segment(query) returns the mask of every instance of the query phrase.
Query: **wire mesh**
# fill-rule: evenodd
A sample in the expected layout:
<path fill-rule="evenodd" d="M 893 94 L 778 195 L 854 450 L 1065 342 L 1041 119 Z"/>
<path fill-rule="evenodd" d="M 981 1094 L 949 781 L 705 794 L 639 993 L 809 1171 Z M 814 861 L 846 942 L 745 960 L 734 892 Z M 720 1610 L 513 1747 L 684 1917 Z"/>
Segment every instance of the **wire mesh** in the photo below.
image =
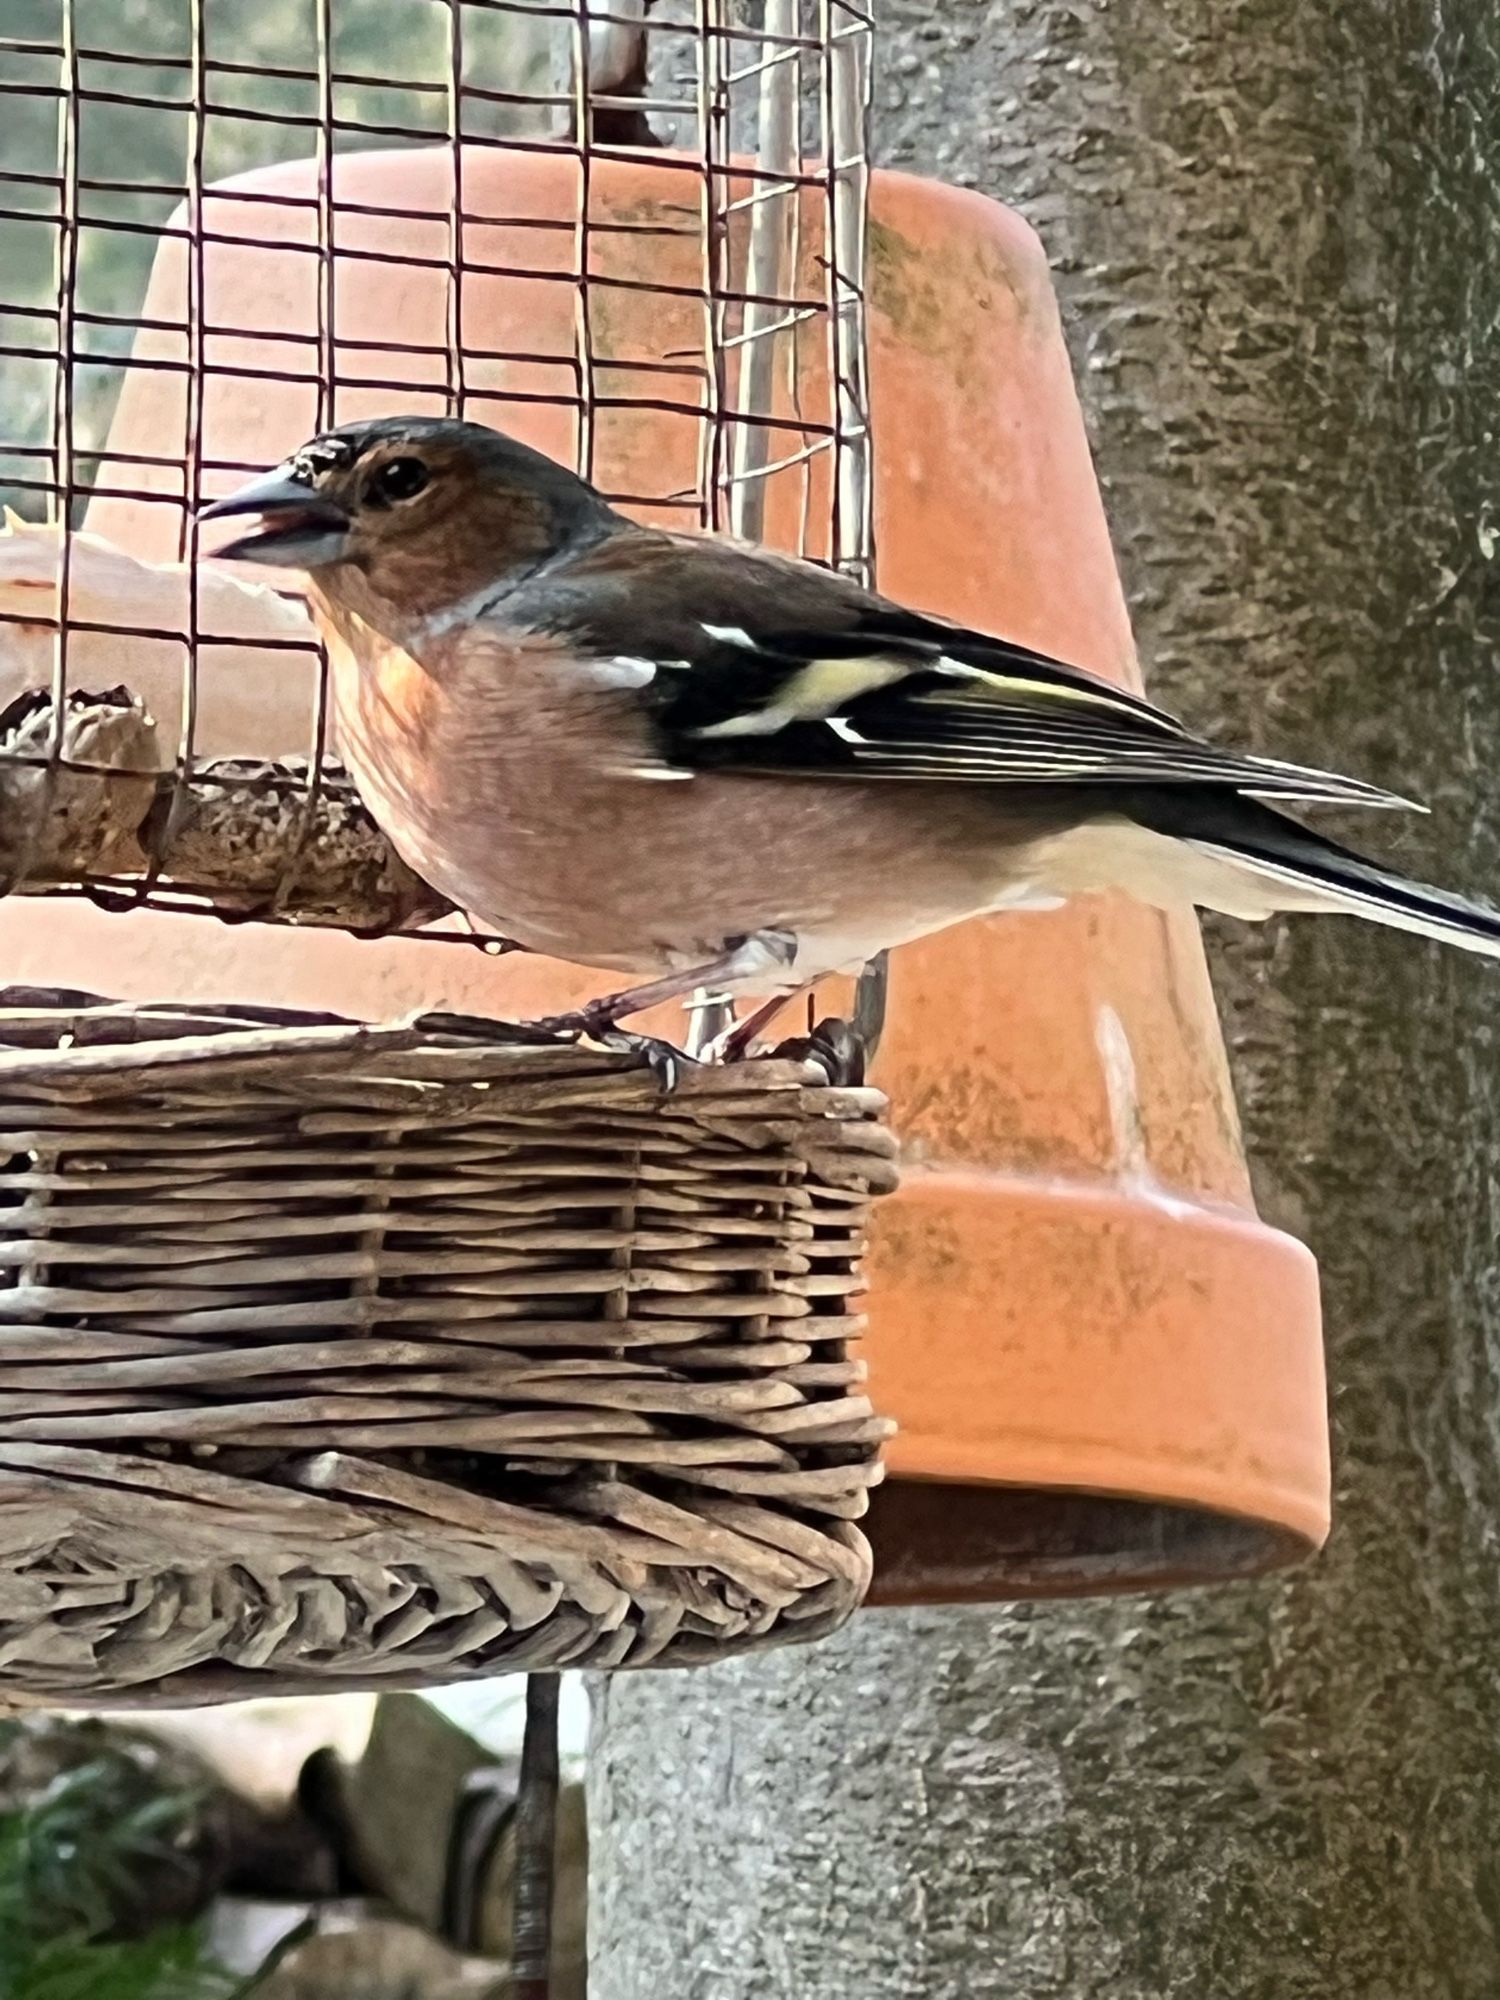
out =
<path fill-rule="evenodd" d="M 399 412 L 460 415 L 509 430 L 569 461 L 640 518 L 747 535 L 868 575 L 872 560 L 864 269 L 870 16 L 852 0 L 264 0 L 8 0 L 0 53 L 0 501 L 0 873 L 4 886 L 259 919 L 474 936 L 383 851 L 336 763 L 322 660 L 288 577 L 275 588 L 200 562 L 193 511 L 334 421 Z"/>

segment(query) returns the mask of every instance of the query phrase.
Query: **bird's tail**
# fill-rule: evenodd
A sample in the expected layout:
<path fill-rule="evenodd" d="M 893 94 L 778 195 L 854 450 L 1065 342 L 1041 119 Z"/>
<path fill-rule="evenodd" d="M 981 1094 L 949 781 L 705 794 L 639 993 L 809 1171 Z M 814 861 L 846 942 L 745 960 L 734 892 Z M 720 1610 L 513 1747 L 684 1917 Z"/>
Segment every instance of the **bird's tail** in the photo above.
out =
<path fill-rule="evenodd" d="M 1130 815 L 1153 831 L 1170 835 L 1212 866 L 1198 878 L 1219 893 L 1196 892 L 1195 900 L 1233 914 L 1256 917 L 1284 910 L 1350 914 L 1485 955 L 1500 957 L 1500 913 L 1472 900 L 1380 868 L 1357 853 L 1306 828 L 1258 801 L 1233 794 L 1163 790 L 1142 799 Z"/>

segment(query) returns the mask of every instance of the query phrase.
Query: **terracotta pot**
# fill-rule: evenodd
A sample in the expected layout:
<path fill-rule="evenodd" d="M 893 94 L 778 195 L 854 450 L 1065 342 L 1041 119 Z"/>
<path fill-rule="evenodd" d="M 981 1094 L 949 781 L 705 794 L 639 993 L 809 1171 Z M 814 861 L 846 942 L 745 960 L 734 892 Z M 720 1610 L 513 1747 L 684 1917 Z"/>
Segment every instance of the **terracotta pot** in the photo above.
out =
<path fill-rule="evenodd" d="M 1327 1531 L 1329 1474 L 1315 1267 L 1304 1248 L 1256 1219 L 1204 960 L 1194 924 L 1100 897 L 1063 911 L 983 921 L 899 955 L 880 1071 L 907 1147 L 906 1191 L 887 1208 L 870 1277 L 874 1395 L 902 1424 L 871 1519 L 882 1601 L 1011 1596 L 1149 1585 L 1259 1571 L 1318 1544 Z M 974 195 L 883 173 L 874 179 L 871 284 L 880 577 L 887 592 L 1135 682 L 1132 642 L 1043 255 L 1018 218 Z M 460 948 L 258 929 L 223 931 L 153 913 L 111 920 L 71 906 L 50 912 L 44 938 L 14 908 L 1 916 L 12 977 L 93 982 L 105 942 L 115 991 L 270 998 L 387 1015 L 428 1001 L 508 1013 L 553 1007 L 604 983 L 536 960 L 490 961 Z M 214 373 L 203 397 L 208 492 L 276 459 L 314 428 L 318 259 L 316 173 L 302 162 L 240 179 L 207 199 L 203 284 L 207 324 L 206 359 L 215 370 L 286 371 L 285 381 Z M 464 156 L 464 209 L 509 220 L 466 223 L 460 309 L 468 409 L 565 458 L 577 440 L 569 409 L 524 398 L 573 394 L 574 236 L 575 169 L 566 160 L 482 151 Z M 444 406 L 451 156 L 436 150 L 339 156 L 334 196 L 375 213 L 339 212 L 332 321 L 342 377 L 336 416 Z M 696 173 L 662 158 L 595 165 L 594 203 L 592 316 L 601 394 L 696 401 L 694 378 L 643 374 L 620 364 L 702 350 Z M 697 418 L 638 407 L 601 411 L 594 440 L 596 476 L 611 492 L 660 497 L 696 483 Z M 147 556 L 176 552 L 181 475 L 117 465 L 103 476 L 170 495 L 173 505 L 97 499 L 88 525 Z M 146 452 L 185 433 L 185 376 L 141 366 L 121 394 L 111 448 Z M 163 242 L 144 317 L 182 320 L 188 292 L 184 245 Z M 801 470 L 772 481 L 767 534 L 789 542 L 802 507 Z M 798 335 L 808 413 L 827 410 L 822 328 Z M 265 675 L 267 728 L 285 714 L 289 747 L 300 747 L 291 679 Z M 802 285 L 820 294 L 818 209 L 809 198 L 802 225 Z M 183 337 L 143 330 L 137 359 L 183 357 Z M 816 466 L 809 517 L 826 515 L 826 468 Z M 631 280 L 684 287 L 688 297 L 631 289 Z"/>

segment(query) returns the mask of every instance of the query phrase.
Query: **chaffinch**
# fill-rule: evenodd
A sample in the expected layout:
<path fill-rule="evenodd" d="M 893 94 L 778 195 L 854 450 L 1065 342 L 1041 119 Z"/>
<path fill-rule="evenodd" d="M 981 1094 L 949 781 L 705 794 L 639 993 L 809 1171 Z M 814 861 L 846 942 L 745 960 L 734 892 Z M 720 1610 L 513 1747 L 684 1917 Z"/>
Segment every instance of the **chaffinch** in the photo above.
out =
<path fill-rule="evenodd" d="M 1156 906 L 1192 904 L 1255 920 L 1279 911 L 1344 912 L 1500 956 L 1500 915 L 1382 869 L 1284 815 L 1277 805 L 1398 806 L 1407 802 L 1353 779 L 1217 747 L 1136 694 L 1024 646 L 899 607 L 836 573 L 756 547 L 632 524 L 582 479 L 524 444 L 473 423 L 400 417 L 333 428 L 200 517 L 259 516 L 220 556 L 306 570 L 309 602 L 329 648 L 340 746 L 367 805 L 403 858 L 442 895 L 535 951 L 644 979 L 565 1020 L 591 1032 L 699 986 L 780 996 L 979 913 L 1053 906 L 1079 893 L 1118 888 Z"/>

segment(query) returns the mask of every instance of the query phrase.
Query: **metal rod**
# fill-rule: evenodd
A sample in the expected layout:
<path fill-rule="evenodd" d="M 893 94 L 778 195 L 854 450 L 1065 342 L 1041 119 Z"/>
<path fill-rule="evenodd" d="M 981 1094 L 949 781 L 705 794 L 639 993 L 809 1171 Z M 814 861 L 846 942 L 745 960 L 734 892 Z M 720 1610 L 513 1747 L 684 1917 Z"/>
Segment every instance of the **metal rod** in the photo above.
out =
<path fill-rule="evenodd" d="M 865 583 L 872 580 L 874 560 L 873 504 L 865 314 L 868 179 L 867 131 L 871 89 L 869 28 L 842 0 L 820 0 L 820 24 L 824 46 L 824 116 L 829 178 L 828 253 L 829 312 L 832 323 L 835 429 L 834 562 Z"/>
<path fill-rule="evenodd" d="M 787 51 L 766 66 L 760 78 L 757 163 L 778 180 L 752 213 L 744 289 L 755 301 L 744 308 L 737 409 L 748 415 L 770 416 L 775 402 L 777 365 L 784 349 L 785 308 L 771 303 L 788 294 L 793 210 L 798 190 L 782 177 L 794 173 L 797 166 L 800 68 L 795 51 Z M 766 427 L 737 421 L 734 427 L 730 504 L 731 532 L 753 542 L 763 539 L 767 483 L 758 477 L 770 452 Z M 765 0 L 764 29 L 768 35 L 787 36 L 796 33 L 799 0 Z"/>
<path fill-rule="evenodd" d="M 862 1046 L 866 1060 L 872 1062 L 878 1053 L 887 1017 L 889 981 L 889 951 L 881 951 L 864 966 L 857 981 L 852 1012 L 851 1025 Z"/>
<path fill-rule="evenodd" d="M 723 296 L 727 274 L 727 220 L 724 210 L 725 195 L 715 182 L 714 171 L 727 153 L 728 110 L 724 48 L 714 37 L 723 24 L 722 0 L 695 0 L 695 27 L 698 40 L 697 97 L 698 138 L 701 147 L 700 214 L 702 232 L 704 409 L 700 435 L 699 481 L 702 525 L 710 530 L 718 527 L 726 386 L 725 311 Z M 733 1003 L 726 997 L 700 988 L 686 1001 L 687 1025 L 684 1044 L 690 1056 L 701 1056 L 714 1037 L 734 1023 Z"/>
<path fill-rule="evenodd" d="M 550 2000 L 552 1922 L 555 1885 L 555 1860 L 559 1765 L 558 1730 L 560 1675 L 534 1672 L 527 1677 L 526 1712 L 517 1810 L 512 1943 L 511 2000 Z"/>

